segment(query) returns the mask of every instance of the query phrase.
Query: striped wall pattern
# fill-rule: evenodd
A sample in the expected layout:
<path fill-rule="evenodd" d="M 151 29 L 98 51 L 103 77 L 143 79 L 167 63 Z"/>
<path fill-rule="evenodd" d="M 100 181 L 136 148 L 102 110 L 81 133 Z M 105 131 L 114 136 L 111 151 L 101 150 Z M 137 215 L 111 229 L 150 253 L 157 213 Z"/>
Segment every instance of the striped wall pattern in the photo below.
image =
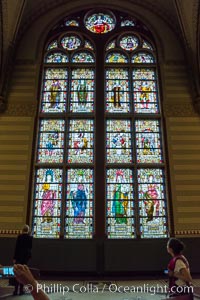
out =
<path fill-rule="evenodd" d="M 171 192 L 171 199 L 173 207 L 174 222 L 176 234 L 181 236 L 188 235 L 200 235 L 200 118 L 196 117 L 172 117 L 167 119 L 166 124 L 167 129 L 168 149 L 169 160 L 170 166 L 169 170 L 170 174 Z"/>
<path fill-rule="evenodd" d="M 32 156 L 32 147 L 34 124 L 35 101 L 36 83 L 35 67 L 30 65 L 16 65 L 12 77 L 8 99 L 8 108 L 6 112 L 0 115 L 0 235 L 14 235 L 18 234 L 22 227 L 26 222 L 30 180 L 30 168 Z"/>

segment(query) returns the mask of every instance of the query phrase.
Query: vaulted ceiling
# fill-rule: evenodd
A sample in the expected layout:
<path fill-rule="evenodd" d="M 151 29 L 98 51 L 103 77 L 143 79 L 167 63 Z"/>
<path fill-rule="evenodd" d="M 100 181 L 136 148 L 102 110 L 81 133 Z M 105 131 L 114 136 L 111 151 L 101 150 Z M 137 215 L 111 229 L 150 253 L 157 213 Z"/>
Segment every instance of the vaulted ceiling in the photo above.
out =
<path fill-rule="evenodd" d="M 102 0 L 72 0 L 76 4 L 76 8 L 80 7 L 89 8 L 96 6 L 106 7 L 111 6 L 118 8 L 122 7 L 125 2 L 130 5 L 136 5 L 139 7 L 147 9 L 164 20 L 168 25 L 182 40 L 188 59 L 190 67 L 193 71 L 195 83 L 195 96 L 200 108 L 200 86 L 199 82 L 200 68 L 200 61 L 199 57 L 200 51 L 200 0 L 117 0 L 119 1 L 110 0 L 108 6 L 108 1 Z M 5 83 L 3 79 L 3 76 L 8 63 L 12 60 L 15 44 L 27 29 L 36 19 L 49 12 L 54 10 L 59 6 L 71 5 L 71 0 L 1 0 L 0 5 L 0 73 L 1 77 L 0 82 L 0 102 L 3 106 L 5 95 Z"/>

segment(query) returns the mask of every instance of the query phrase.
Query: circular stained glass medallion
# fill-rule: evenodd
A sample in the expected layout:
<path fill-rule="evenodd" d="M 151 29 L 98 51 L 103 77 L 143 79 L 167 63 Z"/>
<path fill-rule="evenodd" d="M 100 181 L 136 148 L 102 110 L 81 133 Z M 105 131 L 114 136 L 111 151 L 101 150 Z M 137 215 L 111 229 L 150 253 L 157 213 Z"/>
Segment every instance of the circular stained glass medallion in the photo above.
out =
<path fill-rule="evenodd" d="M 81 39 L 79 37 L 71 35 L 72 36 L 66 36 L 62 38 L 61 43 L 62 47 L 67 50 L 74 50 L 78 48 L 81 44 Z"/>
<path fill-rule="evenodd" d="M 96 13 L 86 17 L 85 21 L 85 25 L 88 30 L 94 33 L 101 34 L 107 33 L 108 32 L 114 29 L 116 23 L 114 18 L 111 14 L 105 13 L 107 14 L 101 13 Z"/>
<path fill-rule="evenodd" d="M 139 43 L 139 41 L 137 37 L 132 35 L 128 35 L 130 36 L 125 36 L 121 38 L 120 43 L 120 47 L 125 50 L 130 51 L 132 51 L 138 47 Z"/>

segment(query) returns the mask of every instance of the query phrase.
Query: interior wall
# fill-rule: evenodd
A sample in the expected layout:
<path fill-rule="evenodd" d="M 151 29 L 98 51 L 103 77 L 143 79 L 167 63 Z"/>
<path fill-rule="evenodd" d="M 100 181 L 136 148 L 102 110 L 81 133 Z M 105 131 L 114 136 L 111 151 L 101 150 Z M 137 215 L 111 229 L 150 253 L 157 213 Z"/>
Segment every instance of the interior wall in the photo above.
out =
<path fill-rule="evenodd" d="M 193 109 L 189 75 L 184 57 L 183 47 L 175 32 L 162 20 L 157 15 L 146 9 L 125 1 L 116 1 L 113 8 L 130 13 L 137 17 L 141 16 L 151 30 L 155 37 L 158 53 L 160 67 L 161 89 L 161 99 L 164 118 L 166 153 L 168 164 L 168 193 L 169 207 L 173 207 L 170 213 L 173 217 L 170 221 L 171 232 L 174 224 L 174 231 L 177 236 L 190 238 L 200 236 L 200 222 L 198 215 L 200 208 L 199 192 L 200 188 L 198 183 L 200 176 L 200 140 L 199 136 L 200 126 L 200 119 Z M 0 235 L 7 246 L 14 243 L 14 239 L 8 239 L 6 243 L 4 237 L 15 236 L 28 219 L 31 197 L 30 191 L 31 183 L 31 165 L 33 156 L 35 120 L 39 98 L 38 93 L 43 42 L 49 30 L 57 19 L 81 8 L 78 4 L 72 2 L 66 6 L 59 7 L 42 15 L 29 27 L 22 37 L 16 50 L 16 58 L 11 79 L 8 98 L 8 108 L 0 117 L 0 176 L 1 180 L 0 187 Z M 64 241 L 36 240 L 35 257 L 33 262 L 46 269 L 49 261 L 53 264 L 52 260 L 53 254 L 57 253 L 57 247 L 62 248 L 61 253 L 62 258 L 70 250 L 71 260 L 67 261 L 73 262 L 76 270 L 75 255 L 87 256 L 86 261 L 91 271 L 99 269 L 97 256 L 102 258 L 105 263 L 105 270 L 114 270 L 120 269 L 120 261 L 116 261 L 116 256 L 126 244 L 129 250 L 125 255 L 127 262 L 124 266 L 128 270 L 128 261 L 132 261 L 135 250 L 140 262 L 146 250 L 145 242 L 141 241 L 106 241 L 82 242 L 86 249 L 80 254 L 78 242 L 70 241 Z M 44 256 L 44 260 L 37 258 L 40 249 L 46 249 L 47 243 L 53 245 L 51 250 Z M 146 242 L 153 250 L 155 245 L 162 250 L 166 241 L 154 241 Z M 81 264 L 79 260 L 79 268 L 88 269 L 83 259 Z M 161 267 L 165 264 L 166 256 L 162 260 Z M 59 264 L 58 269 L 62 268 L 60 259 L 58 256 Z M 129 265 L 137 270 L 137 265 L 131 264 Z M 153 260 L 155 268 L 159 268 L 157 263 Z M 154 265 L 149 261 L 148 269 Z M 200 268 L 195 260 L 194 267 Z M 4 251 L 3 262 L 7 260 Z M 88 248 L 91 255 L 86 255 Z M 117 246 L 116 255 L 112 256 L 115 251 Z M 121 268 L 123 268 L 123 261 L 121 261 Z M 88 4 L 88 8 L 94 8 Z M 50 269 L 55 265 L 49 265 Z"/>

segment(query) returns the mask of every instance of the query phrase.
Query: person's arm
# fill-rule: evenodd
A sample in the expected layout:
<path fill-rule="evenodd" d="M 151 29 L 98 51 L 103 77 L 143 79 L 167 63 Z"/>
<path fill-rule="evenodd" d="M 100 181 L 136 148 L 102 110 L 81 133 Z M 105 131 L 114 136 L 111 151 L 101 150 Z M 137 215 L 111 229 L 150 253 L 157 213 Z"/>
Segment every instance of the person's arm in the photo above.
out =
<path fill-rule="evenodd" d="M 178 270 L 174 272 L 173 276 L 186 282 L 191 282 L 192 280 L 191 274 L 190 273 L 189 268 L 187 268 L 183 261 L 179 259 L 176 262 L 175 270 L 176 269 Z"/>
<path fill-rule="evenodd" d="M 30 289 L 31 294 L 34 300 L 49 300 L 49 298 L 42 289 L 38 289 L 38 284 L 29 269 L 26 265 L 16 264 L 14 266 L 14 273 L 16 277 L 17 281 L 24 285 L 28 285 Z"/>

